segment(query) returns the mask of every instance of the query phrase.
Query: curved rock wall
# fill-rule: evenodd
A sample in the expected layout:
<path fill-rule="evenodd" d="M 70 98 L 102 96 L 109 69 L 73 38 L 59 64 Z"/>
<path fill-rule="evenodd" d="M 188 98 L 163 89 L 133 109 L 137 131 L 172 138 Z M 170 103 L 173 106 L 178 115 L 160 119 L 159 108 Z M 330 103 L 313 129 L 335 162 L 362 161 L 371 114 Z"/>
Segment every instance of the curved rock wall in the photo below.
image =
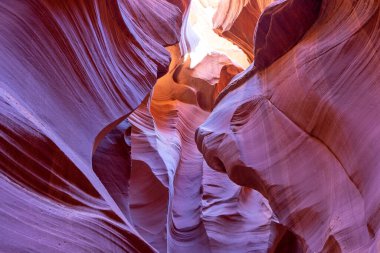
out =
<path fill-rule="evenodd" d="M 215 169 L 226 172 L 234 182 L 257 190 L 265 196 L 280 222 L 292 231 L 303 241 L 304 251 L 311 252 L 378 252 L 379 209 L 377 188 L 379 163 L 376 155 L 380 138 L 378 129 L 380 105 L 378 98 L 379 91 L 379 36 L 380 32 L 379 1 L 337 1 L 323 1 L 317 21 L 300 41 L 277 60 L 258 65 L 253 71 L 247 71 L 233 89 L 222 98 L 197 133 L 197 143 L 208 164 Z M 274 22 L 267 33 L 269 42 L 293 38 L 276 32 L 277 28 Z M 272 57 L 269 43 L 262 43 L 268 50 L 263 50 L 262 58 L 256 54 L 255 62 Z M 296 10 L 292 10 L 281 19 L 287 20 L 301 17 L 293 15 Z M 256 43 L 256 52 L 261 49 Z M 260 35 L 256 32 L 256 42 Z"/>
<path fill-rule="evenodd" d="M 237 0 L 233 1 L 229 0 L 221 0 L 218 6 L 218 8 L 213 18 L 214 29 L 219 35 L 224 37 L 236 44 L 245 52 L 251 61 L 254 59 L 254 45 L 253 41 L 256 24 L 262 12 L 273 0 Z"/>
<path fill-rule="evenodd" d="M 155 83 L 157 78 L 166 72 L 170 61 L 170 56 L 163 46 L 178 43 L 182 13 L 177 7 L 163 0 L 151 1 L 52 1 L 1 1 L 0 6 L 0 128 L 1 142 L 0 146 L 1 186 L 1 233 L 0 248 L 2 252 L 150 252 L 156 251 L 139 234 L 129 222 L 122 198 L 117 198 L 109 180 L 101 171 L 99 161 L 95 159 L 95 172 L 92 167 L 92 155 L 103 151 L 94 152 L 98 146 L 107 148 L 102 138 L 135 108 L 139 105 Z M 156 29 L 148 29 L 154 25 Z"/>
<path fill-rule="evenodd" d="M 213 104 L 213 94 L 222 89 L 228 82 L 240 69 L 234 66 L 226 56 L 217 53 L 206 56 L 194 69 L 190 69 L 190 61 L 182 61 L 178 47 L 171 47 L 172 57 L 179 62 L 172 62 L 169 73 L 158 81 L 150 98 L 129 117 L 132 127 L 132 165 L 130 185 L 131 192 L 131 218 L 137 228 L 147 241 L 163 252 L 247 252 L 251 251 L 266 252 L 272 245 L 271 231 L 275 226 L 271 211 L 265 199 L 258 193 L 248 188 L 240 187 L 229 180 L 227 176 L 210 169 L 197 149 L 194 139 L 195 131 L 207 117 Z"/>
<path fill-rule="evenodd" d="M 379 56 L 380 42 L 380 2 L 376 0 L 199 0 L 196 8 L 212 16 L 198 17 L 189 13 L 194 3 L 186 0 L 114 0 L 80 1 L 31 0 L 19 1 L 3 0 L 0 7 L 0 252 L 180 252 L 379 252 L 380 198 L 377 185 L 379 164 L 377 155 L 380 148 Z M 207 26 L 197 33 L 192 25 L 203 23 Z M 226 42 L 208 30 L 209 27 L 231 42 Z"/>

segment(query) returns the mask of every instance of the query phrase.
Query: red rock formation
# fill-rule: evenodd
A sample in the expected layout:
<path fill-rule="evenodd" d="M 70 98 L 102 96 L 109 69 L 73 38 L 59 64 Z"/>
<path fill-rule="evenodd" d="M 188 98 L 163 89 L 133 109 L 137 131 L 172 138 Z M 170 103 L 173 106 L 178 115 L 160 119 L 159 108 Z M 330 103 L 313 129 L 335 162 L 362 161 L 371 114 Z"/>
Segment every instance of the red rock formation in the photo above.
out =
<path fill-rule="evenodd" d="M 139 232 L 150 243 L 162 252 L 232 252 L 267 251 L 272 245 L 271 230 L 275 223 L 272 219 L 272 213 L 265 199 L 258 193 L 248 188 L 240 187 L 229 180 L 226 175 L 213 171 L 204 163 L 204 159 L 197 149 L 194 139 L 195 131 L 207 117 L 213 104 L 213 94 L 222 88 L 239 71 L 226 56 L 215 53 L 207 56 L 192 70 L 189 61 L 181 62 L 179 47 L 171 47 L 172 58 L 179 60 L 172 62 L 169 73 L 158 81 L 150 98 L 128 118 L 132 125 L 132 167 L 130 184 L 131 200 L 131 219 Z"/>
<path fill-rule="evenodd" d="M 318 17 L 321 1 L 319 0 L 291 0 L 283 1 L 276 1 L 265 10 L 258 21 L 255 32 L 254 50 L 255 58 L 255 66 L 260 69 L 266 68 L 290 49 L 301 39 Z"/>
<path fill-rule="evenodd" d="M 163 0 L 153 1 L 42 1 L 1 1 L 0 6 L 0 74 L 1 184 L 1 230 L 0 251 L 5 252 L 37 251 L 42 252 L 150 252 L 156 250 L 145 241 L 128 221 L 123 188 L 119 188 L 122 180 L 128 177 L 127 172 L 113 170 L 114 175 L 105 174 L 103 152 L 108 152 L 107 140 L 100 140 L 136 107 L 148 93 L 158 77 L 166 73 L 170 58 L 163 46 L 178 42 L 181 13 L 177 7 Z M 94 152 L 95 172 L 92 168 L 92 156 Z M 95 151 L 100 143 L 100 150 Z"/>
<path fill-rule="evenodd" d="M 201 0 L 191 3 L 187 0 L 115 0 L 77 1 L 35 0 L 15 1 L 5 0 L 0 4 L 0 252 L 307 252 L 380 252 L 380 202 L 377 184 L 379 164 L 377 154 L 380 149 L 380 108 L 379 96 L 380 0 Z M 202 15 L 191 15 L 188 6 L 202 11 Z M 212 32 L 212 28 L 227 40 L 223 40 Z"/>
<path fill-rule="evenodd" d="M 253 40 L 256 24 L 264 8 L 273 1 L 271 0 L 237 0 L 233 1 L 229 0 L 221 0 L 216 13 L 213 18 L 214 27 L 216 32 L 220 35 L 230 40 L 241 48 L 247 55 L 251 61 L 254 59 Z"/>
<path fill-rule="evenodd" d="M 378 67 L 380 42 L 379 1 L 337 1 L 323 1 L 317 21 L 300 41 L 276 61 L 270 46 L 270 41 L 283 48 L 278 55 L 295 42 L 293 33 L 284 34 L 275 32 L 286 22 L 273 23 L 267 32 L 267 40 L 261 56 L 256 55 L 255 61 L 261 62 L 261 70 L 247 71 L 229 90 L 214 109 L 210 116 L 198 131 L 197 139 L 198 145 L 209 165 L 215 169 L 226 171 L 234 182 L 260 191 L 266 198 L 280 222 L 296 234 L 303 243 L 303 252 L 376 252 L 380 251 L 378 238 L 379 222 L 379 196 L 377 188 L 379 166 L 376 155 L 379 149 L 380 137 L 378 129 L 380 105 L 378 98 L 380 92 Z M 292 14 L 298 10 L 290 10 L 279 14 L 284 22 L 299 17 Z M 262 49 L 256 43 L 256 52 Z M 288 26 L 288 30 L 295 31 L 294 27 Z M 294 20 L 288 24 L 300 24 Z M 261 34 L 256 33 L 256 42 Z"/>

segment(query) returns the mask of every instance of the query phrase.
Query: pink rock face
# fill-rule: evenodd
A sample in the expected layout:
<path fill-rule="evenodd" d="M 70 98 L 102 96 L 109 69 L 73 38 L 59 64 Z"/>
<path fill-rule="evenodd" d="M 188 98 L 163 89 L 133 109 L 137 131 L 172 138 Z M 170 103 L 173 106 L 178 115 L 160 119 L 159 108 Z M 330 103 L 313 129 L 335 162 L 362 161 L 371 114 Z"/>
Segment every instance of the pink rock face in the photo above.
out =
<path fill-rule="evenodd" d="M 204 159 L 197 149 L 194 137 L 196 129 L 202 124 L 209 114 L 208 108 L 204 107 L 204 98 L 208 93 L 211 105 L 213 104 L 212 95 L 222 85 L 227 83 L 239 70 L 224 55 L 216 54 L 209 55 L 193 69 L 189 69 L 189 61 L 182 62 L 178 47 L 171 47 L 172 58 L 179 61 L 173 61 L 167 75 L 160 79 L 155 86 L 151 97 L 128 118 L 132 125 L 131 145 L 132 149 L 132 165 L 130 183 L 130 200 L 131 220 L 145 240 L 161 252 L 193 252 L 195 248 L 197 252 L 266 252 L 277 247 L 276 240 L 280 241 L 283 235 L 279 230 L 266 200 L 257 192 L 251 189 L 239 186 L 228 179 L 227 175 L 214 171 L 205 163 Z"/>
<path fill-rule="evenodd" d="M 280 222 L 297 235 L 303 243 L 303 252 L 378 252 L 379 208 L 378 175 L 379 165 L 377 157 L 380 137 L 378 128 L 380 107 L 379 99 L 380 89 L 378 65 L 379 61 L 379 1 L 364 1 L 323 1 L 317 21 L 296 45 L 268 67 L 261 70 L 248 71 L 220 101 L 197 133 L 197 144 L 211 168 L 226 172 L 234 182 L 257 190 L 265 196 Z M 268 41 L 281 41 L 293 38 L 269 31 Z M 264 51 L 263 59 L 256 55 L 255 61 L 269 58 Z M 295 18 L 290 10 L 285 20 Z M 272 53 L 268 43 L 267 52 Z M 273 31 L 280 28 L 273 25 Z M 256 52 L 261 49 L 256 45 Z"/>
<path fill-rule="evenodd" d="M 197 33 L 189 28 L 196 19 L 189 14 L 193 3 L 188 0 L 107 0 L 81 1 L 31 0 L 19 1 L 3 0 L 0 6 L 0 252 L 190 252 L 244 253 L 249 252 L 293 253 L 298 252 L 380 252 L 380 195 L 379 191 L 380 109 L 380 0 L 199 0 L 197 8 L 208 14 L 212 5 L 217 10 L 212 18 L 198 17 L 232 45 L 225 51 L 210 51 L 211 46 L 201 40 L 207 29 Z M 209 46 L 207 50 L 198 50 L 202 46 Z"/>
<path fill-rule="evenodd" d="M 113 151 L 112 144 L 102 138 L 134 109 L 138 106 L 160 76 L 166 72 L 171 58 L 163 46 L 178 42 L 182 14 L 177 7 L 163 0 L 155 1 L 107 1 L 42 1 L 1 1 L 0 6 L 0 122 L 1 206 L 0 211 L 1 221 L 0 252 L 151 252 L 156 250 L 144 240 L 129 222 L 125 205 L 125 187 L 128 174 L 123 164 L 128 157 L 119 158 L 120 150 Z M 114 164 L 110 170 L 104 167 L 112 165 L 102 158 L 105 154 Z M 109 157 L 114 152 L 115 160 Z M 156 30 L 148 29 L 154 25 Z"/>

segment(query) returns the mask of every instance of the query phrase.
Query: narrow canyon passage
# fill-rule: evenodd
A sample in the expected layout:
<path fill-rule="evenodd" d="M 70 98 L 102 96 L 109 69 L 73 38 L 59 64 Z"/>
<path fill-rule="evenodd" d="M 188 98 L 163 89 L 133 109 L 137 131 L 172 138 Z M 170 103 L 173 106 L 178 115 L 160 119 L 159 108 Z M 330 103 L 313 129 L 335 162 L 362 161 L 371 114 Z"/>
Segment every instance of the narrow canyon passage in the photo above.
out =
<path fill-rule="evenodd" d="M 380 252 L 380 193 L 378 188 L 380 164 L 378 156 L 380 149 L 380 0 L 374 0 L 48 0 L 0 0 L 0 253 L 31 252 L 106 252 L 239 253 Z"/>

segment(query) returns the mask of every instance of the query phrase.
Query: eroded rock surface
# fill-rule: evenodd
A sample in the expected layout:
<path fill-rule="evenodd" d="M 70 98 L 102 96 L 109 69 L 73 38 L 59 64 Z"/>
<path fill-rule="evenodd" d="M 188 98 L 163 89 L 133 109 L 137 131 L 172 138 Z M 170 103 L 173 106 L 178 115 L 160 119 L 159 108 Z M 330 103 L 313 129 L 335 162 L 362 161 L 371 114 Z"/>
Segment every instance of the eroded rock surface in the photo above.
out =
<path fill-rule="evenodd" d="M 221 99 L 207 120 L 198 130 L 197 143 L 208 164 L 215 169 L 226 172 L 234 182 L 258 190 L 267 198 L 280 223 L 286 226 L 303 241 L 305 252 L 378 252 L 379 209 L 378 176 L 379 165 L 377 156 L 380 137 L 378 129 L 380 106 L 378 98 L 380 83 L 378 68 L 380 40 L 379 1 L 348 1 L 322 1 L 318 18 L 303 38 L 277 60 L 262 69 L 253 72 Z M 280 33 L 269 32 L 267 39 L 273 41 L 288 39 Z M 272 57 L 270 46 L 266 43 L 268 51 L 263 51 L 264 57 Z M 289 11 L 290 20 L 294 12 Z M 280 28 L 273 25 L 273 31 Z M 256 41 L 261 36 L 257 32 Z"/>
<path fill-rule="evenodd" d="M 150 98 L 129 117 L 132 127 L 132 151 L 131 190 L 136 196 L 131 195 L 135 202 L 131 204 L 132 220 L 145 239 L 155 245 L 163 252 L 193 252 L 247 252 L 251 251 L 264 252 L 269 250 L 274 240 L 271 236 L 276 223 L 272 216 L 272 212 L 265 199 L 257 192 L 251 189 L 239 186 L 229 180 L 227 175 L 214 171 L 208 167 L 196 146 L 194 138 L 195 130 L 206 120 L 215 98 L 214 94 L 221 90 L 235 74 L 242 70 L 234 66 L 226 56 L 217 53 L 206 56 L 195 68 L 191 69 L 189 61 L 181 62 L 178 47 L 171 47 L 172 58 L 180 61 L 172 63 L 168 74 L 158 81 Z"/>
<path fill-rule="evenodd" d="M 218 6 L 218 8 L 213 18 L 213 24 L 216 32 L 239 46 L 247 55 L 251 61 L 254 59 L 254 33 L 257 22 L 262 12 L 273 0 L 238 0 L 234 1 L 228 0 L 221 0 Z"/>
<path fill-rule="evenodd" d="M 202 0 L 117 0 L 79 1 L 31 0 L 19 1 L 4 0 L 0 4 L 0 252 L 263 252 L 380 252 L 380 214 L 379 171 L 380 71 L 380 12 L 379 0 Z M 195 7 L 202 15 L 190 13 Z"/>
<path fill-rule="evenodd" d="M 152 1 L 42 1 L 1 1 L 0 6 L 0 70 L 1 188 L 1 230 L 0 251 L 5 252 L 151 252 L 156 250 L 144 240 L 129 222 L 123 203 L 115 194 L 115 189 L 108 187 L 113 184 L 117 186 L 119 182 L 107 182 L 109 176 L 104 177 L 92 168 L 92 156 L 105 135 L 142 102 L 158 78 L 166 73 L 171 57 L 164 47 L 179 41 L 182 11 L 174 5 L 164 0 Z"/>

